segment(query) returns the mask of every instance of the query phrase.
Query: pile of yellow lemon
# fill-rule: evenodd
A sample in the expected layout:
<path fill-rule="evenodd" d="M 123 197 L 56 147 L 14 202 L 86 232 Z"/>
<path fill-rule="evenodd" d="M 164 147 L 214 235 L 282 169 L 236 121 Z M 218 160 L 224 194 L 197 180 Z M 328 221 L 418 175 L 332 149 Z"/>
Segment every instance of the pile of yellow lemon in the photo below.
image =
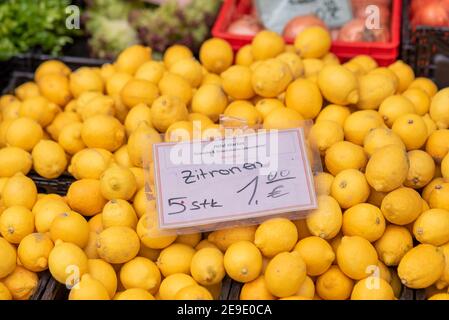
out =
<path fill-rule="evenodd" d="M 188 48 L 177 44 L 166 51 L 162 61 L 152 61 L 150 48 L 137 45 L 126 49 L 115 62 L 98 68 L 84 67 L 71 71 L 64 63 L 53 60 L 45 62 L 36 70 L 34 81 L 20 85 L 13 94 L 0 97 L 0 299 L 29 299 L 38 284 L 37 273 L 49 269 L 55 280 L 72 287 L 69 299 L 217 299 L 225 275 L 243 283 L 240 299 L 398 299 L 402 286 L 426 290 L 427 298 L 448 299 L 449 265 L 449 88 L 438 91 L 431 79 L 415 78 L 412 68 L 400 61 L 382 68 L 369 56 L 357 56 L 343 64 L 329 51 L 332 42 L 329 33 L 320 27 L 309 27 L 298 35 L 293 45 L 286 45 L 280 36 L 270 31 L 259 32 L 250 45 L 242 47 L 235 56 L 228 42 L 213 38 L 202 44 L 198 62 Z M 259 225 L 218 230 L 207 234 L 161 235 L 154 227 L 155 206 L 144 191 L 144 157 L 153 144 L 163 140 L 190 139 L 194 121 L 200 121 L 203 138 L 220 133 L 219 118 L 222 114 L 243 119 L 247 124 L 276 129 L 298 127 L 304 119 L 314 119 L 314 124 L 309 133 L 310 146 L 320 152 L 325 171 L 315 176 L 319 207 L 302 220 L 270 219 Z M 31 169 L 51 180 L 67 171 L 77 179 L 70 187 L 65 197 L 39 194 L 33 181 L 26 176 Z M 177 128 L 188 134 L 180 137 Z M 150 168 L 150 188 L 154 178 Z"/>

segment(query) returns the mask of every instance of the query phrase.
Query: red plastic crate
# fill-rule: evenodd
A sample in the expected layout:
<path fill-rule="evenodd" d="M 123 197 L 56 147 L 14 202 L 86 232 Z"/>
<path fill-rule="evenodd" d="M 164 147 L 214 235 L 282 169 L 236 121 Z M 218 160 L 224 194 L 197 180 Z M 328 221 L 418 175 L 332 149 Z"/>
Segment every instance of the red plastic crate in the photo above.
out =
<path fill-rule="evenodd" d="M 400 38 L 401 20 L 402 0 L 392 0 L 391 21 L 390 29 L 391 38 L 390 42 L 385 43 L 375 42 L 355 42 L 351 43 L 338 41 L 333 41 L 331 51 L 337 55 L 343 62 L 357 55 L 364 54 L 369 55 L 376 59 L 379 64 L 383 66 L 388 65 L 394 62 L 398 56 L 399 52 Z M 220 38 L 228 41 L 235 51 L 247 44 L 251 43 L 253 37 L 231 34 L 226 31 L 231 22 L 245 14 L 249 14 L 252 9 L 252 0 L 225 0 L 220 11 L 212 30 L 212 36 Z M 293 39 L 285 39 L 287 43 L 293 43 Z"/>

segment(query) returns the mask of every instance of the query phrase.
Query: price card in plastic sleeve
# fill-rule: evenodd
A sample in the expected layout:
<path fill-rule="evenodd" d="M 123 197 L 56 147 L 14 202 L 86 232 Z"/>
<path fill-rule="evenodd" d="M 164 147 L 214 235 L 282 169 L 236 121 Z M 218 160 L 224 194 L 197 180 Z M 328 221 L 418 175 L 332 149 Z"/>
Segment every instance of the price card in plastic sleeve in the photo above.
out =
<path fill-rule="evenodd" d="M 159 229 L 176 229 L 215 224 L 224 222 L 265 217 L 288 212 L 309 210 L 317 207 L 312 172 L 306 150 L 304 132 L 302 128 L 282 130 L 260 130 L 254 133 L 207 141 L 201 141 L 170 143 L 161 143 L 153 145 L 157 210 Z"/>

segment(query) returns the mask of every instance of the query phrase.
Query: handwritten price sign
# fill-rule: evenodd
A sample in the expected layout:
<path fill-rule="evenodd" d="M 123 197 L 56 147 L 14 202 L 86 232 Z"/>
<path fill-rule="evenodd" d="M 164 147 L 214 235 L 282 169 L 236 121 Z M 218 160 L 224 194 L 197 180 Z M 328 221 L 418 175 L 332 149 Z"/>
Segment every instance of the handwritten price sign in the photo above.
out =
<path fill-rule="evenodd" d="M 306 152 L 304 141 L 304 133 L 301 128 L 270 132 L 259 132 L 255 134 L 210 141 L 157 144 L 153 146 L 159 228 L 164 229 L 173 229 L 207 225 L 223 222 L 248 219 L 316 208 L 316 197 L 314 192 L 312 175 Z"/>

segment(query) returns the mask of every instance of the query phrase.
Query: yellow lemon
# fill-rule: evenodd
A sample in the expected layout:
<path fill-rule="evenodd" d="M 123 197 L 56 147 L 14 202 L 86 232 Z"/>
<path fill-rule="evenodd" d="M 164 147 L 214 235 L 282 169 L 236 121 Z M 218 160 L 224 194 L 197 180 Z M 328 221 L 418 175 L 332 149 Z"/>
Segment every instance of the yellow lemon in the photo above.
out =
<path fill-rule="evenodd" d="M 26 175 L 31 170 L 32 162 L 32 158 L 30 154 L 22 149 L 15 147 L 7 147 L 0 149 L 0 177 L 10 177 L 20 172 Z"/>
<path fill-rule="evenodd" d="M 400 93 L 404 92 L 410 85 L 413 81 L 415 79 L 415 75 L 413 69 L 408 65 L 402 61 L 400 59 L 389 66 L 388 67 L 389 69 L 395 73 L 399 80 L 399 82 L 397 91 Z"/>
<path fill-rule="evenodd" d="M 105 115 L 114 116 L 116 111 L 114 106 L 116 101 L 112 98 L 107 96 L 100 95 L 96 97 L 94 97 L 85 104 L 83 105 L 78 105 L 77 112 L 81 117 L 83 121 L 91 117 L 98 115 Z"/>
<path fill-rule="evenodd" d="M 128 136 L 136 129 L 141 122 L 146 122 L 146 124 L 151 126 L 152 124 L 151 113 L 151 109 L 145 104 L 138 104 L 138 105 L 132 108 L 127 115 L 124 123 Z"/>
<path fill-rule="evenodd" d="M 38 143 L 37 143 L 32 152 L 33 166 L 36 172 L 43 177 L 50 179 L 56 178 L 60 176 L 65 170 L 67 166 L 67 160 L 66 155 L 63 148 L 57 143 L 49 140 L 42 140 Z"/>
<path fill-rule="evenodd" d="M 304 69 L 304 65 L 301 59 L 298 55 L 293 52 L 285 52 L 280 54 L 279 54 L 276 58 L 282 61 L 288 65 L 292 74 L 294 79 L 295 79 L 304 75 L 305 71 Z"/>
<path fill-rule="evenodd" d="M 50 125 L 46 128 L 48 132 L 55 141 L 57 141 L 59 137 L 61 131 L 67 126 L 74 123 L 78 123 L 82 122 L 80 116 L 76 113 L 72 111 L 65 111 L 56 115 L 56 116 Z"/>
<path fill-rule="evenodd" d="M 326 55 L 329 51 L 331 46 L 331 38 L 330 34 L 327 30 L 322 27 L 318 26 L 312 26 L 306 28 L 296 36 L 294 43 L 295 48 L 301 57 L 306 58 L 321 58 Z"/>
<path fill-rule="evenodd" d="M 414 105 L 417 114 L 421 116 L 425 115 L 429 111 L 430 105 L 430 98 L 428 94 L 424 91 L 418 88 L 410 88 L 405 91 L 402 95 L 411 101 Z"/>
<path fill-rule="evenodd" d="M 325 155 L 326 151 L 333 145 L 336 143 L 344 140 L 344 133 L 343 129 L 337 122 L 326 120 L 322 120 L 316 122 L 311 128 L 309 134 L 309 141 L 312 147 L 316 148 L 320 153 L 321 155 Z"/>
<path fill-rule="evenodd" d="M 127 145 L 123 145 L 123 146 L 118 149 L 118 150 L 114 152 L 113 156 L 114 160 L 117 164 L 121 166 L 130 168 L 133 166 L 129 157 L 128 151 L 127 149 Z"/>
<path fill-rule="evenodd" d="M 444 256 L 439 248 L 429 244 L 420 244 L 407 252 L 401 260 L 398 266 L 398 274 L 403 284 L 408 287 L 414 289 L 420 289 L 428 287 L 435 283 L 441 276 L 444 270 Z"/>
<path fill-rule="evenodd" d="M 310 236 L 303 239 L 298 242 L 293 250 L 299 252 L 304 261 L 306 265 L 307 274 L 310 276 L 317 276 L 322 274 L 328 270 L 335 258 L 335 255 L 329 243 L 325 240 L 319 237 L 314 236 Z"/>
<path fill-rule="evenodd" d="M 191 51 L 188 47 L 183 45 L 176 44 L 172 46 L 171 46 L 164 52 L 163 61 L 166 67 L 169 68 L 176 62 L 185 59 L 194 57 Z"/>
<path fill-rule="evenodd" d="M 42 127 L 46 127 L 52 122 L 56 115 L 60 111 L 59 107 L 42 96 L 36 96 L 38 97 L 29 98 L 23 101 L 20 107 L 19 112 L 19 117 L 27 117 L 33 119 L 39 123 Z"/>
<path fill-rule="evenodd" d="M 419 242 L 433 245 L 438 246 L 442 245 L 449 241 L 449 235 L 448 231 L 449 221 L 449 211 L 442 209 L 431 209 L 426 211 L 425 211 L 418 217 L 414 223 L 413 228 L 413 233 L 415 237 Z"/>
<path fill-rule="evenodd" d="M 71 73 L 69 79 L 70 83 L 69 84 L 70 90 L 72 94 L 77 99 L 82 93 L 91 91 L 96 92 L 102 93 L 104 89 L 104 85 L 103 80 L 99 74 L 91 68 L 87 67 L 82 67 Z"/>
<path fill-rule="evenodd" d="M 80 279 L 88 270 L 88 260 L 86 254 L 77 246 L 71 243 L 64 243 L 61 241 L 57 241 L 54 248 L 50 253 L 48 260 L 49 269 L 53 277 L 59 282 L 66 285 L 73 286 L 78 283 Z"/>
<path fill-rule="evenodd" d="M 174 74 L 176 74 L 182 77 L 189 82 L 190 86 L 194 88 L 198 87 L 201 84 L 203 76 L 202 66 L 198 61 L 193 58 L 189 58 L 187 59 L 183 59 L 176 62 L 170 67 L 169 71 Z"/>
<path fill-rule="evenodd" d="M 395 300 L 393 289 L 388 282 L 383 279 L 378 277 L 370 276 L 365 279 L 358 281 L 354 286 L 351 296 L 351 300 Z"/>
<path fill-rule="evenodd" d="M 177 97 L 182 100 L 186 104 L 188 104 L 192 98 L 193 92 L 191 87 L 187 80 L 178 75 L 169 72 L 165 72 L 161 80 L 158 85 L 161 95 L 169 95 Z M 148 105 L 152 105 L 149 102 Z"/>
<path fill-rule="evenodd" d="M 217 38 L 212 38 L 207 40 L 202 44 L 200 49 L 199 56 L 201 62 L 204 67 L 210 72 L 219 74 L 225 70 L 232 65 L 233 59 L 233 52 L 231 47 L 229 43 L 224 40 Z"/>
<path fill-rule="evenodd" d="M 144 63 L 136 70 L 135 77 L 137 79 L 149 81 L 155 84 L 159 82 L 162 77 L 164 72 L 165 72 L 165 68 L 163 63 L 159 61 L 148 61 Z"/>
<path fill-rule="evenodd" d="M 130 169 L 122 166 L 117 165 L 113 165 L 106 169 L 103 173 L 100 178 L 100 187 L 101 193 L 103 197 L 109 200 L 118 199 L 128 200 L 132 198 L 135 193 L 137 189 L 137 185 L 136 180 L 134 175 Z"/>
<path fill-rule="evenodd" d="M 82 130 L 83 126 L 82 123 L 72 123 L 61 130 L 58 140 L 59 145 L 69 154 L 73 155 L 82 150 L 86 148 L 86 146 L 83 141 L 81 135 Z"/>
<path fill-rule="evenodd" d="M 162 95 L 154 101 L 151 107 L 151 120 L 154 127 L 160 132 L 165 132 L 170 125 L 178 121 L 187 120 L 188 111 L 186 106 L 184 102 L 180 99 L 174 96 L 166 95 Z"/>
<path fill-rule="evenodd" d="M 367 163 L 367 157 L 362 147 L 353 143 L 346 141 L 342 141 L 334 144 L 329 148 L 327 150 L 325 156 L 325 163 L 326 167 L 332 175 L 336 175 L 340 172 L 346 169 L 352 169 L 363 170 Z"/>
<path fill-rule="evenodd" d="M 331 266 L 326 272 L 318 277 L 316 283 L 316 290 L 319 296 L 326 300 L 345 300 L 349 298 L 351 294 L 354 284 L 352 279 L 347 276 L 342 272 L 338 266 Z"/>
<path fill-rule="evenodd" d="M 344 128 L 345 138 L 346 140 L 359 145 L 363 145 L 365 137 L 370 133 L 370 131 L 384 126 L 383 119 L 376 111 L 372 110 L 363 110 L 361 111 L 357 111 L 348 116 L 345 120 L 343 130 Z"/>
<path fill-rule="evenodd" d="M 193 112 L 199 113 L 208 116 L 213 122 L 217 121 L 219 116 L 225 109 L 227 105 L 227 99 L 222 89 L 218 86 L 210 84 L 206 84 L 201 86 L 196 92 L 193 97 L 191 107 Z"/>
<path fill-rule="evenodd" d="M 139 238 L 133 229 L 126 227 L 110 227 L 101 232 L 97 240 L 97 250 L 101 258 L 110 263 L 118 264 L 127 262 L 134 258 L 138 254 L 140 247 L 140 243 Z"/>
<path fill-rule="evenodd" d="M 302 127 L 304 119 L 302 115 L 294 109 L 286 108 L 276 108 L 269 112 L 266 116 L 263 123 L 263 129 L 284 129 Z"/>
<path fill-rule="evenodd" d="M 86 120 L 83 125 L 81 132 L 82 141 L 90 148 L 102 148 L 112 152 L 118 149 L 122 144 L 125 137 L 125 131 L 123 125 L 118 120 L 111 116 L 101 115 L 97 115 Z"/>
<path fill-rule="evenodd" d="M 261 115 L 259 113 L 251 103 L 247 101 L 243 100 L 238 100 L 231 102 L 225 110 L 224 115 L 228 117 L 241 119 L 244 120 L 246 125 L 252 126 L 256 125 L 262 121 Z M 234 122 L 231 120 L 232 124 Z"/>
<path fill-rule="evenodd" d="M 439 91 L 433 97 L 431 102 L 430 109 L 429 113 L 431 118 L 435 121 L 436 124 L 439 129 L 448 129 L 449 125 L 448 107 L 447 107 L 449 99 L 449 88 L 446 88 Z"/>
<path fill-rule="evenodd" d="M 441 188 L 441 184 L 445 183 L 445 179 L 441 177 L 437 177 L 439 178 L 435 178 L 425 186 L 422 192 L 422 198 L 427 202 L 429 202 L 430 198 L 430 196 L 435 189 L 438 188 L 440 189 Z"/>
<path fill-rule="evenodd" d="M 254 58 L 252 54 L 252 47 L 249 43 L 248 45 L 245 45 L 238 50 L 236 54 L 235 61 L 235 65 L 249 66 L 254 62 Z"/>
<path fill-rule="evenodd" d="M 330 52 L 323 56 L 322 60 L 326 65 L 331 64 L 340 64 L 339 58 L 334 54 L 334 53 Z M 294 50 L 294 45 L 293 48 Z"/>
<path fill-rule="evenodd" d="M 240 227 L 226 228 L 211 232 L 208 236 L 208 241 L 217 246 L 220 250 L 225 251 L 234 243 L 242 241 L 246 241 L 253 242 L 255 238 L 255 233 L 258 227 L 254 226 L 244 226 Z"/>
<path fill-rule="evenodd" d="M 401 95 L 394 95 L 385 99 L 381 104 L 379 108 L 379 113 L 383 118 L 386 124 L 391 128 L 393 124 L 400 116 L 407 114 L 416 113 L 414 105 L 405 97 Z"/>
<path fill-rule="evenodd" d="M 402 140 L 406 146 L 408 150 L 413 150 L 421 148 L 425 143 L 428 136 L 427 127 L 423 119 L 419 116 L 415 114 L 406 114 L 399 117 L 395 120 L 393 124 L 392 129 Z"/>
<path fill-rule="evenodd" d="M 114 65 L 118 72 L 126 72 L 132 75 L 136 72 L 139 67 L 144 63 L 151 60 L 151 56 L 152 52 L 151 48 L 140 45 L 134 45 L 127 48 L 120 53 L 117 58 Z"/>
<path fill-rule="evenodd" d="M 239 282 L 248 282 L 254 280 L 260 275 L 262 268 L 262 255 L 257 247 L 252 243 L 248 241 L 241 241 L 231 244 L 226 251 L 224 257 L 224 267 L 229 277 Z"/>
<path fill-rule="evenodd" d="M 119 96 L 122 90 L 128 82 L 132 80 L 133 78 L 130 74 L 122 72 L 116 72 L 106 80 L 106 91 L 109 96 Z M 136 79 L 142 79 L 137 77 L 136 77 Z"/>
<path fill-rule="evenodd" d="M 295 295 L 301 297 L 311 299 L 314 297 L 315 293 L 315 286 L 313 280 L 308 276 L 307 275 L 304 281 L 301 285 L 299 289 L 296 293 Z"/>
<path fill-rule="evenodd" d="M 15 248 L 6 240 L 0 236 L 0 278 L 4 278 L 8 275 L 13 272 L 16 266 L 17 255 L 16 252 Z"/>
<path fill-rule="evenodd" d="M 35 222 L 36 230 L 40 233 L 44 233 L 48 232 L 53 221 L 55 217 L 62 213 L 70 211 L 69 206 L 64 202 L 62 198 L 53 198 L 48 195 L 43 198 L 38 200 L 33 207 L 32 211 L 35 217 Z"/>
<path fill-rule="evenodd" d="M 438 129 L 437 128 L 435 122 L 431 119 L 429 114 L 428 113 L 423 116 L 422 117 L 427 127 L 428 134 L 429 136 L 434 132 Z"/>
<path fill-rule="evenodd" d="M 137 79 L 132 79 L 125 84 L 120 92 L 121 101 L 129 108 L 132 108 L 137 105 L 143 103 L 151 105 L 155 99 L 159 96 L 159 91 L 156 85 L 149 81 Z"/>
<path fill-rule="evenodd" d="M 283 103 L 280 100 L 272 98 L 265 98 L 258 100 L 255 106 L 256 110 L 261 114 L 263 119 L 267 117 L 270 112 L 277 108 L 283 108 L 285 107 Z"/>
<path fill-rule="evenodd" d="M 365 173 L 368 183 L 377 191 L 389 192 L 401 186 L 407 177 L 409 166 L 408 158 L 407 154 L 402 147 L 395 145 L 388 145 L 379 149 L 373 153 L 367 164 Z"/>
<path fill-rule="evenodd" d="M 194 284 L 196 285 L 192 285 L 185 287 L 178 291 L 174 298 L 174 300 L 213 300 L 213 298 L 210 292 L 204 287 Z"/>
<path fill-rule="evenodd" d="M 377 265 L 378 258 L 376 250 L 369 241 L 359 236 L 344 236 L 337 250 L 337 262 L 342 271 L 349 277 L 355 280 L 359 280 L 367 277 L 374 271 L 373 267 Z M 354 251 L 359 254 L 354 255 Z"/>
<path fill-rule="evenodd" d="M 295 245 L 298 239 L 298 235 L 296 227 L 293 222 L 285 218 L 274 218 L 265 221 L 256 230 L 254 243 L 260 250 L 265 257 L 273 257 L 281 252 L 287 251 L 291 251 Z"/>
<path fill-rule="evenodd" d="M 314 177 L 314 182 L 317 195 L 330 195 L 332 183 L 333 183 L 334 178 L 331 174 L 324 172 L 318 172 Z"/>
<path fill-rule="evenodd" d="M 393 94 L 395 93 L 399 84 L 399 80 L 396 74 L 391 70 L 387 67 L 379 67 L 375 69 L 370 71 L 369 74 L 378 74 L 383 75 L 387 77 L 393 82 L 394 86 L 394 90 Z"/>
<path fill-rule="evenodd" d="M 84 248 L 87 244 L 89 237 L 89 227 L 87 222 L 84 217 L 77 213 L 72 211 L 62 213 L 53 219 L 53 221 L 50 227 L 50 236 L 53 241 L 60 240 L 67 242 L 73 243 L 79 247 Z"/>
<path fill-rule="evenodd" d="M 159 292 L 160 298 L 163 300 L 173 300 L 178 292 L 182 289 L 189 286 L 196 285 L 196 281 L 190 276 L 183 273 L 176 273 L 178 274 L 173 274 L 163 279 L 160 285 Z"/>
<path fill-rule="evenodd" d="M 343 216 L 343 223 L 342 228 L 344 236 L 359 236 L 371 242 L 378 240 L 383 234 L 385 230 L 385 220 L 380 209 L 373 205 L 365 203 L 360 203 L 346 210 Z"/>
<path fill-rule="evenodd" d="M 368 132 L 365 137 L 363 141 L 364 151 L 370 156 L 379 149 L 385 146 L 391 145 L 395 145 L 399 146 L 405 150 L 405 146 L 401 139 L 396 133 L 389 129 L 382 127 L 378 127 L 380 128 L 375 128 Z"/>
<path fill-rule="evenodd" d="M 428 300 L 449 300 L 449 294 L 445 293 L 439 293 L 441 294 L 436 294 L 429 298 Z"/>
<path fill-rule="evenodd" d="M 28 118 L 21 117 L 14 120 L 10 123 L 6 133 L 6 145 L 13 147 L 18 147 L 27 151 L 31 151 L 38 142 L 42 139 L 43 135 L 43 131 L 41 127 L 35 120 Z"/>
<path fill-rule="evenodd" d="M 401 187 L 391 192 L 386 195 L 382 202 L 381 209 L 385 217 L 388 221 L 397 225 L 405 225 L 415 221 L 418 216 L 422 213 L 422 199 L 418 192 L 411 188 Z"/>
<path fill-rule="evenodd" d="M 441 277 L 437 283 L 436 282 L 436 286 L 439 290 L 439 288 L 446 288 L 449 283 L 449 267 L 448 263 L 449 259 L 449 243 L 447 243 L 442 246 L 441 245 L 441 250 L 444 256 L 445 261 L 445 265 L 443 273 Z"/>
<path fill-rule="evenodd" d="M 363 173 L 355 169 L 348 169 L 340 172 L 336 175 L 334 179 L 331 187 L 331 191 L 330 195 L 338 202 L 341 208 L 346 209 L 366 201 L 368 199 L 370 192 L 370 188 Z"/>
<path fill-rule="evenodd" d="M 311 58 L 309 59 L 303 59 L 304 69 L 305 78 L 315 83 L 316 85 L 318 82 L 318 76 L 320 72 L 325 66 L 324 62 L 320 59 L 317 59 Z"/>
<path fill-rule="evenodd" d="M 190 267 L 192 259 L 196 251 L 191 247 L 184 244 L 174 243 L 167 247 L 162 250 L 159 256 L 157 261 L 157 265 L 162 273 L 165 277 L 172 274 L 179 273 L 183 273 L 190 274 Z"/>
<path fill-rule="evenodd" d="M 342 128 L 346 119 L 351 113 L 348 107 L 332 104 L 330 104 L 323 108 L 315 120 L 315 124 L 321 121 L 331 121 L 335 122 L 341 126 Z"/>
<path fill-rule="evenodd" d="M 433 81 L 427 78 L 423 77 L 416 77 L 409 86 L 409 89 L 416 88 L 418 88 L 422 90 L 427 93 L 429 97 L 433 97 L 437 92 L 438 88 Z"/>
<path fill-rule="evenodd" d="M 252 281 L 248 282 L 243 285 L 239 295 L 240 300 L 275 300 L 275 297 L 268 291 L 264 276 L 262 275 L 256 279 Z"/>
<path fill-rule="evenodd" d="M 449 157 L 447 154 L 443 159 L 441 163 L 441 172 L 442 176 L 446 179 L 449 179 Z M 430 168 L 433 168 L 431 166 L 430 164 Z M 425 167 L 428 168 L 428 166 Z M 430 169 L 428 170 L 431 171 Z M 430 172 L 429 173 L 430 175 Z"/>
<path fill-rule="evenodd" d="M 82 179 L 76 181 L 70 185 L 67 194 L 67 201 L 70 207 L 77 212 L 78 212 L 85 216 L 92 216 L 97 214 L 101 212 L 103 208 L 107 201 L 103 196 L 101 192 L 101 188 L 100 181 L 93 179 Z"/>
<path fill-rule="evenodd" d="M 68 170 L 76 179 L 98 179 L 101 175 L 112 162 L 112 153 L 104 149 L 96 148 L 86 148 L 76 153 L 72 158 Z"/>
<path fill-rule="evenodd" d="M 107 290 L 102 283 L 98 280 L 94 278 L 89 274 L 84 274 L 81 278 L 80 282 L 76 286 L 71 289 L 69 296 L 69 300 L 111 300 Z"/>
<path fill-rule="evenodd" d="M 358 93 L 358 85 L 357 80 L 354 74 L 345 68 L 339 65 L 328 65 L 321 70 L 318 76 L 318 85 L 321 92 L 325 99 L 332 103 L 341 105 L 356 104 L 359 98 Z"/>
<path fill-rule="evenodd" d="M 98 233 L 91 231 L 89 231 L 89 235 L 87 244 L 86 245 L 83 249 L 86 255 L 89 259 L 98 259 L 99 257 L 96 245 L 98 237 Z"/>
<path fill-rule="evenodd" d="M 223 254 L 219 249 L 213 248 L 205 248 L 196 252 L 193 256 L 191 261 L 190 270 L 193 278 L 201 285 L 208 286 L 216 284 L 222 281 L 226 273 L 224 266 L 224 258 Z"/>
<path fill-rule="evenodd" d="M 52 74 L 47 74 L 40 77 L 37 83 L 39 91 L 42 95 L 50 101 L 60 106 L 64 106 L 71 100 L 72 96 L 70 89 L 70 83 L 67 77 L 63 75 L 55 73 L 50 73 Z"/>
<path fill-rule="evenodd" d="M 206 73 L 203 77 L 203 79 L 201 85 L 211 84 L 222 87 L 222 79 L 219 75 L 212 73 Z"/>
<path fill-rule="evenodd" d="M 0 217 L 0 233 L 5 239 L 11 243 L 18 244 L 28 235 L 34 231 L 34 217 L 30 210 L 24 207 L 20 206 L 11 206 L 5 210 Z"/>
<path fill-rule="evenodd" d="M 319 88 L 316 84 L 309 80 L 303 79 L 297 79 L 289 85 L 286 92 L 285 101 L 286 106 L 293 109 L 297 111 L 306 119 L 312 119 L 316 117 L 319 113 L 322 107 L 323 101 Z"/>
<path fill-rule="evenodd" d="M 356 106 L 361 109 L 377 109 L 381 106 L 383 101 L 395 93 L 395 87 L 393 82 L 386 75 L 370 73 L 369 74 L 361 76 L 359 80 L 359 100 Z"/>
<path fill-rule="evenodd" d="M 165 142 L 170 142 L 189 141 L 195 138 L 197 139 L 202 136 L 200 130 L 195 131 L 196 136 L 194 136 L 194 130 L 193 123 L 189 121 L 185 120 L 183 121 L 179 121 L 175 122 L 168 127 L 165 133 Z"/>
<path fill-rule="evenodd" d="M 204 248 L 217 248 L 218 250 L 218 247 L 208 240 L 206 239 L 202 239 L 195 247 L 195 249 L 198 251 Z"/>
<path fill-rule="evenodd" d="M 153 128 L 148 125 L 142 121 L 129 137 L 127 146 L 128 150 L 129 156 L 133 165 L 137 167 L 143 167 L 144 164 L 143 161 L 144 156 L 147 157 L 147 151 L 151 160 L 152 154 L 152 146 L 154 143 L 158 143 L 162 141 L 160 134 Z"/>
<path fill-rule="evenodd" d="M 3 283 L 7 288 L 11 295 L 14 300 L 29 300 L 30 298 L 38 288 L 39 279 L 37 274 L 24 268 L 20 266 L 17 266 L 12 273 L 2 280 Z"/>
<path fill-rule="evenodd" d="M 2 197 L 3 203 L 6 207 L 17 206 L 22 206 L 31 210 L 35 203 L 37 199 L 37 191 L 35 183 L 29 178 L 25 176 L 21 173 L 17 173 L 17 174 L 10 178 L 9 178 L 4 187 L 2 193 Z"/>
<path fill-rule="evenodd" d="M 56 73 L 59 74 L 66 76 L 70 75 L 71 71 L 70 68 L 61 61 L 57 60 L 47 60 L 39 65 L 35 72 L 35 80 L 38 81 L 43 75 L 48 74 Z"/>
<path fill-rule="evenodd" d="M 149 214 L 144 214 L 140 219 L 137 226 L 137 232 L 143 244 L 148 247 L 154 249 L 162 249 L 167 247 L 173 243 L 176 239 L 176 235 L 161 234 L 155 227 L 155 223 L 154 218 Z"/>
<path fill-rule="evenodd" d="M 397 266 L 403 257 L 413 246 L 413 240 L 409 230 L 405 227 L 393 225 L 386 226 L 384 234 L 376 241 L 375 246 L 377 252 L 380 260 L 388 266 Z"/>
<path fill-rule="evenodd" d="M 270 293 L 278 297 L 287 297 L 295 294 L 300 288 L 306 278 L 306 265 L 299 252 L 295 251 L 291 252 L 282 252 L 275 256 L 268 264 L 264 274 L 267 288 Z"/>
<path fill-rule="evenodd" d="M 307 226 L 311 234 L 327 240 L 327 239 L 331 239 L 337 235 L 342 225 L 342 215 L 340 207 L 337 201 L 330 196 L 322 195 L 317 197 L 318 208 L 314 210 L 307 216 L 306 220 Z"/>
<path fill-rule="evenodd" d="M 275 32 L 267 30 L 263 30 L 256 34 L 252 41 L 251 46 L 251 53 L 255 60 L 264 60 L 275 57 L 284 51 L 285 47 L 285 43 L 283 38 Z"/>
<path fill-rule="evenodd" d="M 137 217 L 135 212 L 132 206 L 129 202 L 121 199 L 112 199 L 104 206 L 101 217 L 102 221 L 102 226 L 105 228 L 116 226 L 122 226 L 126 227 L 135 228 L 137 224 Z"/>
<path fill-rule="evenodd" d="M 281 60 L 272 58 L 273 59 L 264 60 L 253 70 L 251 80 L 253 88 L 256 94 L 266 98 L 272 98 L 276 97 L 284 91 L 292 80 L 293 78 L 292 74 L 288 65 Z"/>
<path fill-rule="evenodd" d="M 175 242 L 178 243 L 184 244 L 190 246 L 194 248 L 198 245 L 202 238 L 202 234 L 200 233 L 192 233 L 190 234 L 184 234 L 178 235 L 178 236 Z"/>
<path fill-rule="evenodd" d="M 251 76 L 252 78 L 252 73 L 249 67 L 237 65 L 233 65 L 221 74 L 222 80 L 222 86 L 225 93 L 234 99 L 249 99 L 253 97 L 255 93 L 252 87 Z"/>
<path fill-rule="evenodd" d="M 428 138 L 426 145 L 426 152 L 432 156 L 436 162 L 436 163 L 440 163 L 449 151 L 449 147 L 447 144 L 449 137 L 449 129 L 440 129 L 432 133 Z"/>
<path fill-rule="evenodd" d="M 427 185 L 432 179 L 434 175 L 435 171 L 435 164 L 433 158 L 427 153 L 421 150 L 413 150 L 408 152 L 409 163 L 410 165 L 408 173 L 407 178 L 404 183 L 405 186 L 417 189 L 421 188 Z"/>
<path fill-rule="evenodd" d="M 148 291 L 154 295 L 158 290 L 161 282 L 161 274 L 158 268 L 155 263 L 148 259 L 141 257 L 137 257 L 123 265 L 120 271 L 120 280 L 123 285 L 126 289 L 136 288 L 140 288 Z"/>
<path fill-rule="evenodd" d="M 18 100 L 15 100 L 4 107 L 1 111 L 3 120 L 14 120 L 18 118 L 19 118 L 19 114 L 21 107 L 22 103 Z"/>
<path fill-rule="evenodd" d="M 111 299 L 115 294 L 117 289 L 117 276 L 112 266 L 106 262 L 100 259 L 88 259 L 88 272 L 91 277 L 96 280 L 100 282 L 104 286 L 108 293 Z"/>

